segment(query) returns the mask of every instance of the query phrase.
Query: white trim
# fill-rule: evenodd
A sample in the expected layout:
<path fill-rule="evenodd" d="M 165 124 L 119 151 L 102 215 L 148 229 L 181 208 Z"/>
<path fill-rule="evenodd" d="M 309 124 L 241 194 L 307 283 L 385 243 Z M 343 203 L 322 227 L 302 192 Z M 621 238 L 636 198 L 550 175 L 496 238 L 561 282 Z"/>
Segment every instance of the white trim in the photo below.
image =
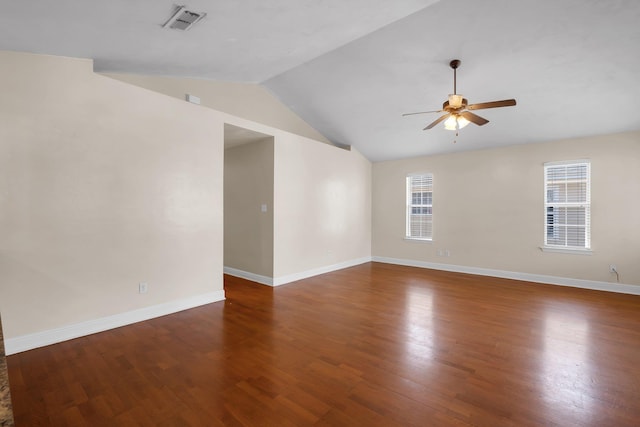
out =
<path fill-rule="evenodd" d="M 590 251 L 591 247 L 591 164 L 590 160 L 577 160 L 575 161 L 570 161 L 548 162 L 544 164 L 544 230 L 543 251 L 554 252 L 561 252 L 559 251 L 549 250 L 549 248 L 557 249 L 558 248 L 566 249 L 570 251 L 579 250 L 583 250 Z M 561 208 L 578 207 L 585 209 L 584 240 L 584 247 L 568 246 L 567 237 L 565 234 L 565 246 L 560 247 L 556 245 L 548 244 L 549 239 L 548 232 L 548 224 L 549 207 L 557 207 Z M 549 168 L 555 168 L 561 166 L 586 166 L 586 190 L 584 202 L 549 202 L 548 198 L 549 188 Z M 557 182 L 566 184 L 570 182 L 582 181 L 576 178 L 569 180 L 568 178 Z M 564 227 L 578 227 L 578 225 L 565 223 Z"/>
<path fill-rule="evenodd" d="M 590 159 L 586 158 L 585 159 L 567 160 L 555 161 L 545 162 L 544 161 L 543 166 L 553 166 L 570 165 L 580 163 L 590 163 L 591 161 Z"/>
<path fill-rule="evenodd" d="M 224 266 L 224 273 L 233 276 L 256 282 L 260 284 L 274 287 L 322 274 L 350 267 L 372 261 L 370 256 L 356 259 L 330 265 L 321 267 L 314 269 L 274 278 L 268 277 L 229 267 Z"/>
<path fill-rule="evenodd" d="M 339 263 L 305 271 L 275 278 L 273 280 L 273 286 L 278 286 L 282 285 L 314 276 L 327 273 L 338 270 L 358 265 L 372 261 L 371 257 L 363 257 L 361 258 L 355 259 Z"/>
<path fill-rule="evenodd" d="M 564 247 L 544 246 L 539 247 L 543 252 L 560 253 L 574 254 L 583 255 L 592 255 L 593 253 L 592 249 L 576 248 Z"/>
<path fill-rule="evenodd" d="M 406 201 L 405 224 L 405 239 L 428 240 L 433 240 L 433 234 L 433 173 L 415 173 L 413 174 L 407 174 L 405 181 Z M 431 204 L 413 204 L 413 191 L 414 186 L 413 181 L 414 178 L 418 178 L 421 180 L 430 181 L 430 191 L 426 191 L 431 193 Z M 428 236 L 413 236 L 411 232 L 411 220 L 413 217 L 418 215 L 427 217 L 431 217 L 431 231 Z M 421 208 L 431 208 L 431 214 L 412 214 L 413 209 L 414 207 Z"/>
<path fill-rule="evenodd" d="M 259 283 L 265 285 L 269 286 L 273 286 L 273 278 L 266 276 L 260 275 L 226 266 L 224 268 L 224 273 L 232 276 L 237 277 Z"/>
<path fill-rule="evenodd" d="M 408 241 L 412 241 L 426 243 L 432 243 L 434 239 L 430 238 L 424 238 L 410 237 L 406 236 L 405 235 L 404 240 Z"/>
<path fill-rule="evenodd" d="M 423 261 L 412 260 L 373 256 L 372 261 L 377 262 L 439 270 L 472 274 L 504 278 L 525 281 L 596 290 L 635 295 L 640 295 L 640 286 L 628 284 L 596 281 L 536 274 L 463 266 L 448 264 L 434 263 Z"/>
<path fill-rule="evenodd" d="M 5 338 L 5 346 L 6 354 L 9 355 L 77 338 L 139 322 L 212 303 L 224 300 L 225 296 L 224 290 L 212 292 L 139 309 L 127 312 L 48 330 L 12 338 Z"/>

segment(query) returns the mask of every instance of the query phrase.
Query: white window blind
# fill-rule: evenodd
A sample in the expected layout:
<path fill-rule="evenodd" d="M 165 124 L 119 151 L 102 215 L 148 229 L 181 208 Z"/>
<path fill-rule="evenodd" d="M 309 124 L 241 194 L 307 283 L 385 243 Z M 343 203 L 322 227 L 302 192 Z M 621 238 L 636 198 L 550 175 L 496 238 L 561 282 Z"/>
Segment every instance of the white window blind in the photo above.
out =
<path fill-rule="evenodd" d="M 568 163 L 548 163 L 544 165 L 545 178 L 545 226 L 544 243 L 546 247 L 552 248 L 585 250 L 590 248 L 590 164 L 587 160 Z"/>
<path fill-rule="evenodd" d="M 422 174 L 418 175 L 409 175 L 406 179 L 406 199 L 407 203 L 406 226 L 406 237 L 411 239 L 432 240 L 432 234 L 433 224 L 432 211 L 433 183 L 432 174 Z"/>

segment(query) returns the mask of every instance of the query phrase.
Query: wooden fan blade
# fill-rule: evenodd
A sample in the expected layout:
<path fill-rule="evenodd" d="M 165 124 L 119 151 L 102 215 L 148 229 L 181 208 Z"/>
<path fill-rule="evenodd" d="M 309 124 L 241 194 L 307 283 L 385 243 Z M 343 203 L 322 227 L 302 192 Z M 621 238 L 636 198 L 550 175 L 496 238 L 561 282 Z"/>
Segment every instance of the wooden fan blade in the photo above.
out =
<path fill-rule="evenodd" d="M 427 130 L 432 128 L 439 123 L 446 119 L 450 114 L 448 113 L 443 115 L 431 123 L 426 127 L 422 130 Z"/>
<path fill-rule="evenodd" d="M 475 114 L 468 111 L 465 111 L 459 114 L 461 116 L 473 123 L 479 126 L 481 126 L 489 122 L 489 121 Z"/>
<path fill-rule="evenodd" d="M 467 110 L 473 110 L 493 108 L 502 107 L 512 106 L 516 105 L 516 99 L 508 99 L 505 100 L 489 102 L 473 104 L 467 106 Z"/>
<path fill-rule="evenodd" d="M 433 110 L 433 111 L 415 112 L 409 113 L 405 113 L 401 115 L 403 116 L 415 115 L 420 114 L 435 113 L 445 111 L 443 110 Z"/>

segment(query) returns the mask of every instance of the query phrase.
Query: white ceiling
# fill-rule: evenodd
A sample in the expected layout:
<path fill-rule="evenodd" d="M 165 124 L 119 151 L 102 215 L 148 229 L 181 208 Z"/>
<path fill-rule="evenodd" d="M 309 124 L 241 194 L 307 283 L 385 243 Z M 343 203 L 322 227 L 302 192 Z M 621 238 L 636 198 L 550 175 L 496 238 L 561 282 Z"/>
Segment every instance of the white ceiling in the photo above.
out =
<path fill-rule="evenodd" d="M 176 6 L 171 0 L 100 1 L 74 0 L 26 0 L 4 4 L 0 19 L 0 49 L 93 58 L 97 71 L 154 74 L 261 83 L 316 129 L 337 143 L 352 145 L 373 161 L 618 132 L 640 129 L 635 102 L 640 96 L 640 1 L 636 0 L 369 0 L 188 0 L 188 9 L 209 15 L 186 33 L 161 28 Z M 462 130 L 454 145 L 454 133 L 439 126 L 426 132 L 421 129 L 439 115 L 401 117 L 404 112 L 439 109 L 452 89 L 452 73 L 447 63 L 456 57 L 463 61 L 458 71 L 458 90 L 473 103 L 516 97 L 518 106 L 476 112 L 491 121 L 481 128 L 472 124 Z"/>

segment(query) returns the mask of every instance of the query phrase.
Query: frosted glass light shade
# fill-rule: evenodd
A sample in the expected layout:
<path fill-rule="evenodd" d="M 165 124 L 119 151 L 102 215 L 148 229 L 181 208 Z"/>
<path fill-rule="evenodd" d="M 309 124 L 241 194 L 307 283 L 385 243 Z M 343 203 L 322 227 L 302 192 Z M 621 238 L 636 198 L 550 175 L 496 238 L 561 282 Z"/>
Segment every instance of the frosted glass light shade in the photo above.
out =
<path fill-rule="evenodd" d="M 452 114 L 445 120 L 444 125 L 445 129 L 450 130 L 455 130 L 462 129 L 470 123 L 467 119 L 461 116 L 454 114 Z"/>
<path fill-rule="evenodd" d="M 462 106 L 463 100 L 463 96 L 458 94 L 450 94 L 448 99 L 450 108 L 459 108 Z"/>
<path fill-rule="evenodd" d="M 445 120 L 444 125 L 445 129 L 450 130 L 456 130 L 457 122 L 456 117 L 455 115 L 451 115 Z"/>
<path fill-rule="evenodd" d="M 468 125 L 471 122 L 465 118 L 461 116 L 458 116 L 457 121 L 459 130 L 460 129 L 461 129 Z"/>

